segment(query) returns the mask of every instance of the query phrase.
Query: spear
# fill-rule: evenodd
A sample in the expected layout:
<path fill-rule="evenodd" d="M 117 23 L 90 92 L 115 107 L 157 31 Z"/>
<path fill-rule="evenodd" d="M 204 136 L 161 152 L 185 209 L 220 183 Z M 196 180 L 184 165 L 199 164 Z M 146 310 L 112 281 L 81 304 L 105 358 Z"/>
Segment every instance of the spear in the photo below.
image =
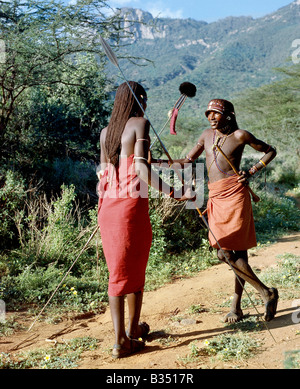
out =
<path fill-rule="evenodd" d="M 69 274 L 81 255 L 87 247 L 97 232 L 99 227 L 100 226 L 97 226 L 82 249 L 73 263 L 60 282 L 42 309 L 37 316 L 34 321 L 29 328 L 28 331 L 29 332 L 37 321 L 45 309 L 49 304 L 60 287 Z"/>
<path fill-rule="evenodd" d="M 218 140 L 217 142 L 213 147 L 217 149 L 223 156 L 227 162 L 231 167 L 236 175 L 238 176 L 240 175 L 236 168 L 235 167 L 224 152 L 223 151 L 218 145 Z M 260 201 L 260 199 L 258 195 L 256 195 L 250 187 L 248 184 L 246 187 L 251 195 L 254 202 L 256 203 Z"/>
<path fill-rule="evenodd" d="M 254 308 L 259 317 L 261 316 L 257 308 L 251 298 L 248 292 L 245 288 L 240 278 L 237 274 L 234 268 L 230 262 L 228 258 L 214 234 L 209 226 L 207 221 L 202 212 L 201 212 L 198 207 L 197 210 L 204 223 L 206 227 L 210 232 L 215 240 L 222 254 L 226 260 L 227 264 L 228 264 L 235 275 L 236 278 L 241 286 L 243 290 L 246 294 L 250 302 Z M 276 341 L 267 324 L 265 320 L 262 320 L 263 323 L 266 329 L 276 344 Z"/>
<path fill-rule="evenodd" d="M 134 92 L 127 79 L 121 68 L 120 68 L 118 60 L 115 54 L 108 43 L 103 39 L 101 35 L 100 36 L 100 41 L 103 48 L 108 58 L 111 62 L 114 65 L 118 68 L 124 79 L 130 90 L 137 102 L 140 108 L 149 122 L 151 127 L 160 143 L 162 147 L 170 162 L 173 164 L 173 161 L 169 153 L 152 124 L 145 111 L 142 105 Z"/>
<path fill-rule="evenodd" d="M 117 58 L 109 45 L 100 35 L 100 41 L 106 54 L 109 59 L 119 70 L 137 102 L 148 120 L 153 130 L 169 160 L 173 165 L 173 161 L 155 129 L 152 125 L 145 111 L 131 87 L 127 79 L 119 65 Z M 256 307 L 252 301 L 249 294 L 245 288 L 241 280 L 237 274 L 235 269 L 231 264 L 227 256 L 212 232 L 203 214 L 198 207 L 196 207 L 197 211 L 202 219 L 205 225 L 214 237 L 220 250 L 236 277 L 238 281 L 242 287 L 257 313 L 259 317 L 260 315 Z M 265 321 L 263 320 L 265 327 L 273 339 L 276 344 L 276 341 Z"/>

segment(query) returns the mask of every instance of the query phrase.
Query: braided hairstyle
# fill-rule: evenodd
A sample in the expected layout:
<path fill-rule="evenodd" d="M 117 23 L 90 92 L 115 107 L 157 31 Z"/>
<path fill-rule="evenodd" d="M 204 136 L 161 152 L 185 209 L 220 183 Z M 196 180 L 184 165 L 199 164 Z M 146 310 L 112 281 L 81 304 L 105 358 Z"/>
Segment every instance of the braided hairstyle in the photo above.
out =
<path fill-rule="evenodd" d="M 121 140 L 127 121 L 133 116 L 139 117 L 143 115 L 143 112 L 135 99 L 126 82 L 125 82 L 118 87 L 114 103 L 114 105 L 110 121 L 108 127 L 105 142 L 105 149 L 106 155 L 110 163 L 116 166 L 118 163 L 121 150 Z M 147 96 L 143 87 L 139 84 L 133 81 L 129 81 L 130 86 L 142 103 L 143 98 Z"/>

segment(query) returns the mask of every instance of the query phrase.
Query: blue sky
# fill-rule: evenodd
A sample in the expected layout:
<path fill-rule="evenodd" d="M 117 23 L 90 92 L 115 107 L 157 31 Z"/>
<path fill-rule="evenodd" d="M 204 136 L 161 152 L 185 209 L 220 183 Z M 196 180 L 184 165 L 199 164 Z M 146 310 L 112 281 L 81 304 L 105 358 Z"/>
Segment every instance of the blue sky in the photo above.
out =
<path fill-rule="evenodd" d="M 212 22 L 229 16 L 251 16 L 255 18 L 264 16 L 268 14 L 276 11 L 280 8 L 294 2 L 291 0 L 209 0 L 126 0 L 108 0 L 107 3 L 113 7 L 121 8 L 126 7 L 139 8 L 145 11 L 149 11 L 154 16 L 177 18 L 191 18 L 208 22 Z"/>

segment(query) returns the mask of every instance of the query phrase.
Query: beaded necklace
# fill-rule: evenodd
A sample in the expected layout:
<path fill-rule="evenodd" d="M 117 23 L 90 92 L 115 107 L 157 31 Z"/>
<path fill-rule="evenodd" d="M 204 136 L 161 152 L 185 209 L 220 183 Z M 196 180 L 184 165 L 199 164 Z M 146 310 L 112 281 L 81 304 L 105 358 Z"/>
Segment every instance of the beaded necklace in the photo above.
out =
<path fill-rule="evenodd" d="M 220 139 L 222 139 L 218 136 L 216 141 L 216 130 L 214 131 L 213 142 L 213 152 L 214 156 L 213 160 L 208 168 L 208 176 L 214 162 L 215 162 L 217 167 L 220 172 L 228 176 L 232 176 L 235 174 L 229 174 L 221 169 L 217 161 L 217 156 L 218 158 L 219 150 L 218 153 L 214 147 L 219 140 Z M 223 145 L 224 145 L 228 137 L 230 130 L 229 128 L 229 130 L 225 136 L 223 137 L 222 143 L 220 146 L 221 149 Z"/>

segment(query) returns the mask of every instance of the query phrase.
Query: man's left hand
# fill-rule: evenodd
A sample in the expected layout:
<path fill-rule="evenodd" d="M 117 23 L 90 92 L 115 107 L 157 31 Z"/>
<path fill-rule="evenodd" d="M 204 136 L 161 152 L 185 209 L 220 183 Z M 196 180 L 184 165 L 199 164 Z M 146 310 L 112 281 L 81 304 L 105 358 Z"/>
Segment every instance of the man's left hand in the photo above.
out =
<path fill-rule="evenodd" d="M 249 185 L 249 181 L 248 180 L 249 176 L 248 172 L 242 171 L 240 171 L 239 174 L 240 178 L 239 176 L 238 182 L 244 184 L 245 186 Z"/>

